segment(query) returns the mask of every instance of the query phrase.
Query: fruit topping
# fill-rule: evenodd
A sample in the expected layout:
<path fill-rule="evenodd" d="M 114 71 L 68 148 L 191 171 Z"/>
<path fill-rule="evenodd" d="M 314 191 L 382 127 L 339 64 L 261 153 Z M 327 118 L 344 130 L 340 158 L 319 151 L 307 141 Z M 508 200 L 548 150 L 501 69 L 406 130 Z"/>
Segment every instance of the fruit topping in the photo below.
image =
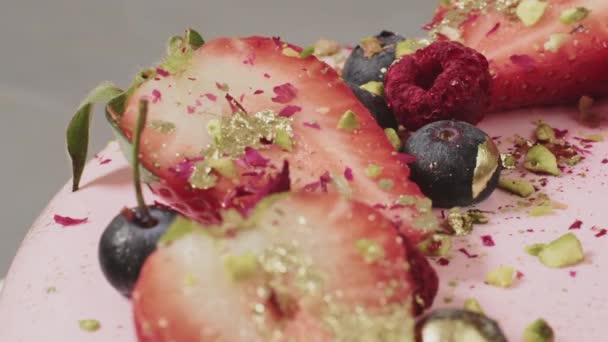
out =
<path fill-rule="evenodd" d="M 138 207 L 131 209 L 126 208 L 112 220 L 101 236 L 98 248 L 98 257 L 103 274 L 113 287 L 126 297 L 130 297 L 132 289 L 146 259 L 156 248 L 157 242 L 174 220 L 176 213 L 167 207 L 157 204 L 148 207 L 143 200 L 140 177 L 140 145 L 141 134 L 145 126 L 147 115 L 147 101 L 141 100 L 139 114 L 133 140 L 134 145 L 132 158 L 133 166 L 133 176 Z"/>
<path fill-rule="evenodd" d="M 437 41 L 429 46 L 404 57 L 391 66 L 385 78 L 385 97 L 398 122 L 411 130 L 415 130 L 429 123 L 441 120 L 454 119 L 476 124 L 483 118 L 489 99 L 489 93 L 491 78 L 488 68 L 488 63 L 484 56 L 474 50 L 455 42 L 443 41 Z"/>
<path fill-rule="evenodd" d="M 487 58 L 492 76 L 489 111 L 498 111 L 542 105 L 575 104 L 581 96 L 599 97 L 608 95 L 608 50 L 605 43 L 608 38 L 608 32 L 605 28 L 605 19 L 608 14 L 608 7 L 604 1 L 591 2 L 579 0 L 557 1 L 529 0 L 509 1 L 482 1 L 452 0 L 439 7 L 432 23 L 427 26 L 432 38 L 456 40 L 481 53 Z"/>
<path fill-rule="evenodd" d="M 491 271 L 486 274 L 485 279 L 485 283 L 492 286 L 504 288 L 508 288 L 512 286 L 515 278 L 515 268 L 506 266 Z"/>
<path fill-rule="evenodd" d="M 498 186 L 499 188 L 509 192 L 525 198 L 528 197 L 536 191 L 533 185 L 529 182 L 524 180 L 512 179 L 502 177 L 499 179 Z"/>
<path fill-rule="evenodd" d="M 489 196 L 497 186 L 501 168 L 499 152 L 491 138 L 485 133 L 474 126 L 463 122 L 455 121 L 440 121 L 428 125 L 415 132 L 407 141 L 405 145 L 405 152 L 416 157 L 415 161 L 410 164 L 412 180 L 418 184 L 423 192 L 433 201 L 433 205 L 437 207 L 449 208 L 457 206 L 467 206 L 481 201 Z"/>
<path fill-rule="evenodd" d="M 362 39 L 360 43 L 352 52 L 345 64 L 342 77 L 343 75 L 344 80 L 353 85 L 360 86 L 372 81 L 382 82 L 384 79 L 384 74 L 396 58 L 395 49 L 397 43 L 404 40 L 404 38 L 389 31 L 383 31 L 375 37 L 370 37 Z"/>
<path fill-rule="evenodd" d="M 433 293 L 419 292 L 437 288 L 436 275 L 427 273 L 428 263 L 406 240 L 401 238 L 392 223 L 370 207 L 333 194 L 314 194 L 301 192 L 274 195 L 260 202 L 254 210 L 255 214 L 246 219 L 230 210 L 223 211 L 223 223 L 212 226 L 202 226 L 182 218 L 176 220 L 154 254 L 147 259 L 132 296 L 137 335 L 141 341 L 183 341 L 198 340 L 203 336 L 220 340 L 377 341 L 413 341 L 413 312 L 422 301 L 426 307 L 431 305 Z M 417 283 L 434 279 L 436 284 Z"/>
<path fill-rule="evenodd" d="M 523 342 L 554 342 L 555 338 L 553 330 L 549 324 L 543 319 L 537 319 L 529 325 L 526 328 L 523 335 Z"/>
<path fill-rule="evenodd" d="M 492 342 L 506 342 L 507 340 L 497 322 L 482 314 L 466 310 L 450 309 L 443 309 L 434 311 L 419 319 L 416 323 L 416 342 L 452 342 L 469 341 Z"/>
<path fill-rule="evenodd" d="M 543 145 L 537 144 L 530 149 L 525 156 L 524 165 L 525 168 L 533 172 L 549 174 L 555 176 L 559 176 L 560 172 L 557 164 L 557 160 L 555 156 L 548 148 Z"/>
<path fill-rule="evenodd" d="M 545 266 L 553 268 L 561 268 L 575 265 L 581 263 L 585 258 L 582 246 L 575 234 L 571 233 L 567 233 L 559 238 L 545 245 L 537 244 L 527 248 L 528 253 L 534 255 L 536 253 L 539 259 Z"/>

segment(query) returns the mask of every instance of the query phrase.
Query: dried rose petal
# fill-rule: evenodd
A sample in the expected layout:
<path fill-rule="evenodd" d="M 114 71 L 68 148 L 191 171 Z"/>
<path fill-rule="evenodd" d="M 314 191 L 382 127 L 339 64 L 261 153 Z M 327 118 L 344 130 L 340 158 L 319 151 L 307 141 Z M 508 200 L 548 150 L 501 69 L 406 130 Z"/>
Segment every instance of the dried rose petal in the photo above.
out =
<path fill-rule="evenodd" d="M 247 57 L 243 62 L 243 64 L 248 64 L 253 66 L 255 62 L 256 57 L 255 53 L 253 53 L 248 56 Z"/>
<path fill-rule="evenodd" d="M 466 248 L 461 248 L 457 250 L 469 258 L 476 258 L 479 256 L 476 254 L 470 254 Z"/>
<path fill-rule="evenodd" d="M 288 105 L 279 112 L 279 116 L 286 117 L 290 117 L 296 113 L 301 111 L 302 108 L 298 106 L 290 105 Z"/>
<path fill-rule="evenodd" d="M 266 78 L 271 78 L 270 74 L 266 73 L 265 72 L 263 76 Z"/>
<path fill-rule="evenodd" d="M 521 271 L 517 271 L 516 274 L 516 278 L 519 280 L 523 279 L 525 275 Z"/>
<path fill-rule="evenodd" d="M 319 124 L 316 122 L 304 122 L 303 124 L 304 126 L 316 129 L 320 129 L 321 128 Z"/>
<path fill-rule="evenodd" d="M 183 161 L 177 164 L 173 167 L 169 168 L 169 171 L 173 173 L 177 178 L 186 180 L 190 178 L 194 170 L 194 166 L 196 163 L 204 160 L 204 157 L 197 157 L 191 159 L 187 158 Z"/>
<path fill-rule="evenodd" d="M 156 73 L 161 76 L 163 77 L 167 77 L 170 76 L 170 73 L 167 71 L 161 68 L 156 68 Z"/>
<path fill-rule="evenodd" d="M 569 273 L 570 277 L 575 278 L 577 276 L 577 272 L 575 271 L 569 271 Z"/>
<path fill-rule="evenodd" d="M 327 184 L 331 181 L 331 177 L 328 171 L 325 172 L 325 173 L 320 176 L 319 181 L 314 182 L 306 185 L 303 187 L 303 191 L 309 192 L 313 192 L 320 188 L 323 192 L 327 192 L 328 189 Z"/>
<path fill-rule="evenodd" d="M 264 93 L 264 91 L 262 90 L 256 90 L 254 93 L 254 95 L 259 95 Z"/>
<path fill-rule="evenodd" d="M 99 164 L 101 165 L 105 165 L 111 162 L 113 160 L 111 159 L 104 159 L 100 160 Z"/>
<path fill-rule="evenodd" d="M 608 235 L 608 230 L 606 229 L 602 229 L 594 236 L 598 238 L 606 235 L 607 233 Z"/>
<path fill-rule="evenodd" d="M 254 167 L 264 167 L 268 165 L 269 159 L 264 158 L 257 150 L 249 146 L 245 148 L 245 154 L 243 158 L 246 163 L 247 164 Z"/>
<path fill-rule="evenodd" d="M 583 222 L 580 220 L 576 220 L 570 225 L 569 230 L 581 229 Z"/>
<path fill-rule="evenodd" d="M 354 179 L 353 172 L 351 168 L 350 167 L 346 167 L 344 172 L 344 176 L 347 181 L 353 181 Z"/>
<path fill-rule="evenodd" d="M 497 32 L 500 27 L 500 22 L 498 23 L 496 23 L 491 30 L 490 30 L 486 33 L 486 37 L 491 35 Z"/>
<path fill-rule="evenodd" d="M 162 100 L 162 96 L 161 92 L 157 89 L 154 89 L 152 92 L 152 103 L 156 103 Z"/>
<path fill-rule="evenodd" d="M 271 99 L 273 102 L 285 104 L 290 102 L 296 97 L 297 93 L 297 89 L 290 83 L 287 83 L 274 87 L 273 90 L 276 96 Z"/>
<path fill-rule="evenodd" d="M 495 242 L 493 240 L 492 236 L 488 235 L 483 235 L 485 236 L 481 236 L 482 242 L 484 246 L 491 247 L 495 246 Z"/>
<path fill-rule="evenodd" d="M 187 108 L 187 113 L 190 114 L 194 114 L 195 112 L 195 107 L 190 105 L 188 105 Z"/>
<path fill-rule="evenodd" d="M 608 164 L 608 158 L 604 158 L 602 161 L 602 164 Z"/>
<path fill-rule="evenodd" d="M 439 258 L 437 261 L 437 263 L 441 266 L 446 266 L 451 262 L 448 259 L 444 258 Z"/>
<path fill-rule="evenodd" d="M 209 93 L 208 93 L 201 95 L 203 96 L 210 100 L 211 101 L 215 102 L 217 100 L 217 96 L 213 94 Z"/>
<path fill-rule="evenodd" d="M 525 70 L 523 71 L 529 72 L 534 70 L 536 62 L 533 58 L 528 55 L 511 55 L 510 58 L 511 62 L 516 65 Z"/>
<path fill-rule="evenodd" d="M 58 215 L 54 215 L 54 222 L 64 227 L 74 226 L 82 224 L 88 222 L 88 218 L 83 218 L 81 219 Z"/>

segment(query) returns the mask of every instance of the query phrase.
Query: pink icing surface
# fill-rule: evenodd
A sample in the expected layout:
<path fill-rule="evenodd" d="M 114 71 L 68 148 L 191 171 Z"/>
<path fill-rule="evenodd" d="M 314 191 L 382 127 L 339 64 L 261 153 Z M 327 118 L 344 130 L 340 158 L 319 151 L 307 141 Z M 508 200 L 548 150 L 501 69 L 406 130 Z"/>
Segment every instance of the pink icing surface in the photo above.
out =
<path fill-rule="evenodd" d="M 519 341 L 525 325 L 542 316 L 554 327 L 559 341 L 595 341 L 604 339 L 603 326 L 608 315 L 608 277 L 602 270 L 608 268 L 608 235 L 595 237 L 600 231 L 591 228 L 608 228 L 608 213 L 604 202 L 608 178 L 608 165 L 602 162 L 608 155 L 608 142 L 599 142 L 594 145 L 586 159 L 574 168 L 574 173 L 551 178 L 543 191 L 556 201 L 567 204 L 568 208 L 544 217 L 529 217 L 525 210 L 499 211 L 499 207 L 516 203 L 519 198 L 498 191 L 478 208 L 494 211 L 489 224 L 477 226 L 472 235 L 457 239 L 447 267 L 433 262 L 440 274 L 441 284 L 435 307 L 461 307 L 465 298 L 475 297 L 489 316 L 498 320 L 511 341 Z M 112 143 L 100 154 L 104 160 L 111 159 L 110 163 L 90 162 L 85 171 L 82 190 L 73 194 L 67 185 L 58 193 L 29 231 L 13 263 L 0 296 L 0 341 L 135 341 L 129 303 L 110 287 L 103 277 L 97 263 L 97 242 L 107 223 L 125 206 L 133 206 L 135 201 L 131 185 L 130 171 L 116 144 Z M 604 132 L 581 127 L 573 118 L 576 114 L 575 110 L 551 109 L 514 112 L 490 116 L 481 125 L 489 134 L 502 137 L 499 147 L 504 150 L 512 145 L 505 140 L 516 133 L 526 137 L 533 131 L 533 120 L 542 118 L 556 128 L 569 129 L 572 136 Z M 540 242 L 547 242 L 564 234 L 577 218 L 583 221 L 581 228 L 573 231 L 583 243 L 587 261 L 574 267 L 563 269 L 549 269 L 523 251 L 525 245 Z M 509 289 L 496 288 L 483 284 L 486 272 L 501 266 L 512 266 L 524 275 Z M 64 227 L 54 221 L 55 214 L 75 218 L 88 218 L 87 222 L 79 225 Z M 95 332 L 82 331 L 77 322 L 84 319 L 97 319 L 101 324 L 101 329 Z M 481 236 L 491 236 L 496 246 L 484 246 Z M 460 247 L 479 257 L 471 259 L 459 252 Z M 596 110 L 608 109 L 607 103 Z M 531 179 L 541 177 L 527 175 Z"/>

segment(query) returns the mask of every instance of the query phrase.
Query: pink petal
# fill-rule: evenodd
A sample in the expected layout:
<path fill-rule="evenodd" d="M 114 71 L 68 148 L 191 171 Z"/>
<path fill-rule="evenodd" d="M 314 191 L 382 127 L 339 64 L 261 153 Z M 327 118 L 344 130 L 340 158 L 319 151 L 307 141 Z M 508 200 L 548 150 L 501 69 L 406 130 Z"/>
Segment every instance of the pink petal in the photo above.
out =
<path fill-rule="evenodd" d="M 571 230 L 580 229 L 583 223 L 581 220 L 576 220 L 570 225 L 569 230 Z"/>
<path fill-rule="evenodd" d="M 344 172 L 344 176 L 346 180 L 351 181 L 355 180 L 354 179 L 353 172 L 351 168 L 350 167 L 346 167 Z"/>
<path fill-rule="evenodd" d="M 279 116 L 286 117 L 290 117 L 296 113 L 301 111 L 301 107 L 292 105 L 288 105 L 279 112 Z"/>
<path fill-rule="evenodd" d="M 257 150 L 249 146 L 245 148 L 245 154 L 243 158 L 246 163 L 251 166 L 256 167 L 264 167 L 268 165 L 269 159 L 264 158 Z"/>
<path fill-rule="evenodd" d="M 211 101 L 215 102 L 217 100 L 217 96 L 213 94 L 209 93 L 205 93 L 207 94 L 202 95 Z"/>
<path fill-rule="evenodd" d="M 257 90 L 254 92 L 254 96 L 255 95 L 263 94 L 265 92 L 262 90 Z"/>
<path fill-rule="evenodd" d="M 274 102 L 285 104 L 290 102 L 296 97 L 297 93 L 297 89 L 290 83 L 286 83 L 281 85 L 273 87 L 273 92 L 277 95 L 271 99 Z"/>
<path fill-rule="evenodd" d="M 493 240 L 492 236 L 488 235 L 483 235 L 485 236 L 481 236 L 482 242 L 484 246 L 491 247 L 495 246 L 495 242 Z"/>
<path fill-rule="evenodd" d="M 152 92 L 153 100 L 152 98 L 152 103 L 156 103 L 162 100 L 162 96 L 161 92 L 157 89 L 154 89 Z"/>
<path fill-rule="evenodd" d="M 316 129 L 321 129 L 321 128 L 319 124 L 315 122 L 304 122 L 303 124 L 304 126 Z"/>
<path fill-rule="evenodd" d="M 167 71 L 161 68 L 156 68 L 156 73 L 161 76 L 163 77 L 167 77 L 170 76 L 170 73 Z"/>
<path fill-rule="evenodd" d="M 88 222 L 88 218 L 83 218 L 81 219 L 58 215 L 54 215 L 54 222 L 64 227 L 74 226 L 82 224 Z"/>
<path fill-rule="evenodd" d="M 500 27 L 500 23 L 496 23 L 491 30 L 490 30 L 486 33 L 486 37 L 491 35 L 498 31 L 499 27 Z"/>
<path fill-rule="evenodd" d="M 476 254 L 470 254 L 466 248 L 459 248 L 461 249 L 457 250 L 469 258 L 476 258 L 479 256 Z"/>

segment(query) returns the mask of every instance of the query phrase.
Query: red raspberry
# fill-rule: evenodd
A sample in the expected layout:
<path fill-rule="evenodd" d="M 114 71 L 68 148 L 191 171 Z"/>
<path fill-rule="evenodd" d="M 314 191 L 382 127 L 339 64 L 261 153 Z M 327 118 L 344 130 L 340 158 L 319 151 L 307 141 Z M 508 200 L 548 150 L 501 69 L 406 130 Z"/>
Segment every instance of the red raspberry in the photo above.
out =
<path fill-rule="evenodd" d="M 459 43 L 450 41 L 437 41 L 429 46 L 403 58 L 391 66 L 385 77 L 385 94 L 388 104 L 399 123 L 411 130 L 415 130 L 431 122 L 449 119 L 454 119 L 476 124 L 482 119 L 489 103 L 491 79 L 486 58 L 478 52 Z"/>

